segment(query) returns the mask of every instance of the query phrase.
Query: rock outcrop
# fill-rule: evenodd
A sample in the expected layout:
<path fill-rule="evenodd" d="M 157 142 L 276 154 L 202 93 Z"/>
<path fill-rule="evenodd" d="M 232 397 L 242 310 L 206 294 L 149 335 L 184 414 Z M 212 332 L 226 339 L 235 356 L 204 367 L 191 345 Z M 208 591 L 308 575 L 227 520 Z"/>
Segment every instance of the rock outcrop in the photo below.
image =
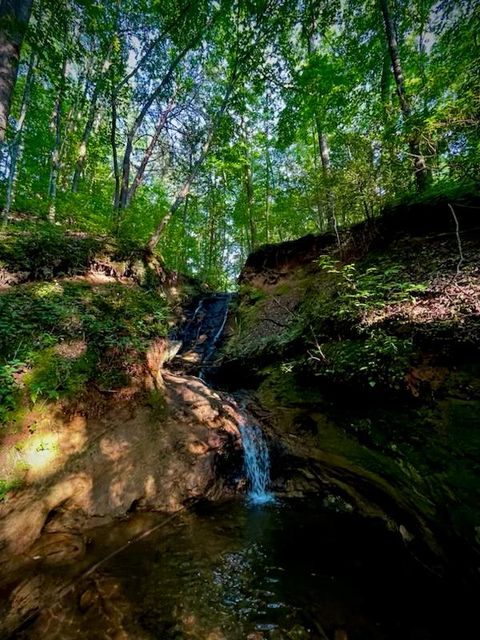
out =
<path fill-rule="evenodd" d="M 480 237 L 476 223 L 477 201 L 458 205 L 459 237 L 447 202 L 394 210 L 373 225 L 364 225 L 351 231 L 340 251 L 330 236 L 306 238 L 276 246 L 264 247 L 250 257 L 240 278 L 241 292 L 236 312 L 229 322 L 229 338 L 218 380 L 252 390 L 250 407 L 269 429 L 277 489 L 289 493 L 324 492 L 325 503 L 341 509 L 352 509 L 384 519 L 416 554 L 438 572 L 448 567 L 476 580 L 480 548 L 480 523 L 478 470 L 480 463 L 480 370 L 477 363 L 480 352 Z"/>

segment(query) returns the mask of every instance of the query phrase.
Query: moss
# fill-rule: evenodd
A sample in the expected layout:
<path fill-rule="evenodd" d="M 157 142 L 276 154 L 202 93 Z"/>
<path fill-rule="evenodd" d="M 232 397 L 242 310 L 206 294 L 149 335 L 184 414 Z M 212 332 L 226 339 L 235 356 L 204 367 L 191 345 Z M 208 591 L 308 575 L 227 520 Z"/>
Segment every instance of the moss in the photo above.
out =
<path fill-rule="evenodd" d="M 83 273 L 88 267 L 94 256 L 105 248 L 106 240 L 84 235 L 77 235 L 67 234 L 59 227 L 46 223 L 39 223 L 35 227 L 9 234 L 3 233 L 1 237 L 0 248 L 0 265 L 11 271 L 21 271 L 28 272 L 37 278 L 63 274 Z"/>
<path fill-rule="evenodd" d="M 160 424 L 166 417 L 168 413 L 168 407 L 165 396 L 160 389 L 152 389 L 148 394 L 146 401 L 147 406 L 149 406 L 151 410 L 152 416 L 155 420 L 155 424 Z"/>
<path fill-rule="evenodd" d="M 167 333 L 169 314 L 165 298 L 159 293 L 129 284 L 112 283 L 101 285 L 92 285 L 87 282 L 66 280 L 21 285 L 0 294 L 0 397 L 2 401 L 0 420 L 9 422 L 22 406 L 40 399 L 53 400 L 78 396 L 89 383 L 95 382 L 99 387 L 109 389 L 126 385 L 145 360 L 145 354 L 152 339 Z"/>
<path fill-rule="evenodd" d="M 21 481 L 18 479 L 9 480 L 5 479 L 0 479 L 0 502 L 4 500 L 7 494 L 11 491 L 21 486 Z"/>

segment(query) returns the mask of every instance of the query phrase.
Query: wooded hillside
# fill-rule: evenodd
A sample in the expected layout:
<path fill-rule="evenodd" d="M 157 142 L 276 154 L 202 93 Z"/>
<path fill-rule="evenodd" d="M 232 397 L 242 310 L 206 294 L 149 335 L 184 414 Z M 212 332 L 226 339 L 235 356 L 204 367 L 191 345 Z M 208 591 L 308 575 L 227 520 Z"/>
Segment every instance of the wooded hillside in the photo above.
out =
<path fill-rule="evenodd" d="M 0 126 L 3 143 L 0 164 L 0 193 L 4 222 L 28 225 L 44 218 L 71 229 L 123 237 L 160 251 L 169 266 L 225 287 L 248 253 L 262 244 L 282 241 L 312 232 L 332 230 L 342 242 L 342 227 L 378 215 L 385 203 L 446 193 L 454 201 L 458 193 L 478 187 L 479 147 L 479 6 L 477 0 L 346 0 L 128 0 L 120 3 L 113 0 L 2 0 L 0 14 Z"/>

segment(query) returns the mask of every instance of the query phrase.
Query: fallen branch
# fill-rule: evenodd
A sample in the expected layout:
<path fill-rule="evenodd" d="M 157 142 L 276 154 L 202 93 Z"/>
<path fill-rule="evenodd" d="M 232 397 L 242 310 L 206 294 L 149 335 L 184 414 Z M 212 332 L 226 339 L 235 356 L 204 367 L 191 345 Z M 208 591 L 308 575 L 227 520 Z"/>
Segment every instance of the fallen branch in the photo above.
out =
<path fill-rule="evenodd" d="M 288 326 L 288 324 L 281 323 L 271 318 L 265 317 L 261 317 L 260 316 L 259 321 L 263 321 L 270 322 L 282 328 L 284 328 Z"/>
<path fill-rule="evenodd" d="M 98 569 L 108 561 L 130 546 L 145 538 L 161 528 L 176 518 L 196 503 L 199 499 L 195 498 L 184 505 L 178 510 L 161 522 L 131 538 L 127 542 L 116 548 L 91 566 L 79 575 L 69 581 L 55 593 L 55 604 L 57 604 L 60 600 L 73 591 L 81 581 L 90 576 Z M 40 607 L 36 607 L 34 611 L 31 612 L 21 620 L 12 631 L 12 636 L 30 622 L 33 621 L 40 611 Z M 52 609 L 52 605 L 42 610 L 44 612 Z"/>
<path fill-rule="evenodd" d="M 459 253 L 460 258 L 457 264 L 456 274 L 459 275 L 461 266 L 464 261 L 464 259 L 460 234 L 459 222 L 452 205 L 449 202 L 448 206 L 451 212 L 455 222 L 456 228 L 456 235 Z"/>

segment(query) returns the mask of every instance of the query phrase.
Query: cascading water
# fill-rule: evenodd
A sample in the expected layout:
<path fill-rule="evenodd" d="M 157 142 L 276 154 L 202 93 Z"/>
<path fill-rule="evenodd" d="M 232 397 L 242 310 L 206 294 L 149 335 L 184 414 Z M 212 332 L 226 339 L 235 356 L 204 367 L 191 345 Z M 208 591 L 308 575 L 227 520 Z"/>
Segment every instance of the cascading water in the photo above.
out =
<path fill-rule="evenodd" d="M 258 425 L 244 421 L 239 424 L 239 429 L 243 446 L 244 454 L 244 466 L 245 474 L 249 483 L 249 501 L 255 504 L 263 504 L 274 501 L 274 496 L 268 489 L 270 478 L 270 460 L 267 442 L 261 429 Z"/>
<path fill-rule="evenodd" d="M 231 293 L 219 293 L 207 296 L 201 300 L 193 311 L 189 320 L 184 326 L 174 337 L 181 341 L 183 346 L 179 356 L 191 355 L 195 364 L 195 373 L 204 382 L 212 368 L 211 362 L 216 350 L 219 341 L 222 337 L 227 323 Z M 256 504 L 263 504 L 274 501 L 274 497 L 268 489 L 270 478 L 270 461 L 267 443 L 261 428 L 253 421 L 248 418 L 246 412 L 231 398 L 231 402 L 242 415 L 239 427 L 244 453 L 244 468 L 249 487 L 249 502 Z"/>

